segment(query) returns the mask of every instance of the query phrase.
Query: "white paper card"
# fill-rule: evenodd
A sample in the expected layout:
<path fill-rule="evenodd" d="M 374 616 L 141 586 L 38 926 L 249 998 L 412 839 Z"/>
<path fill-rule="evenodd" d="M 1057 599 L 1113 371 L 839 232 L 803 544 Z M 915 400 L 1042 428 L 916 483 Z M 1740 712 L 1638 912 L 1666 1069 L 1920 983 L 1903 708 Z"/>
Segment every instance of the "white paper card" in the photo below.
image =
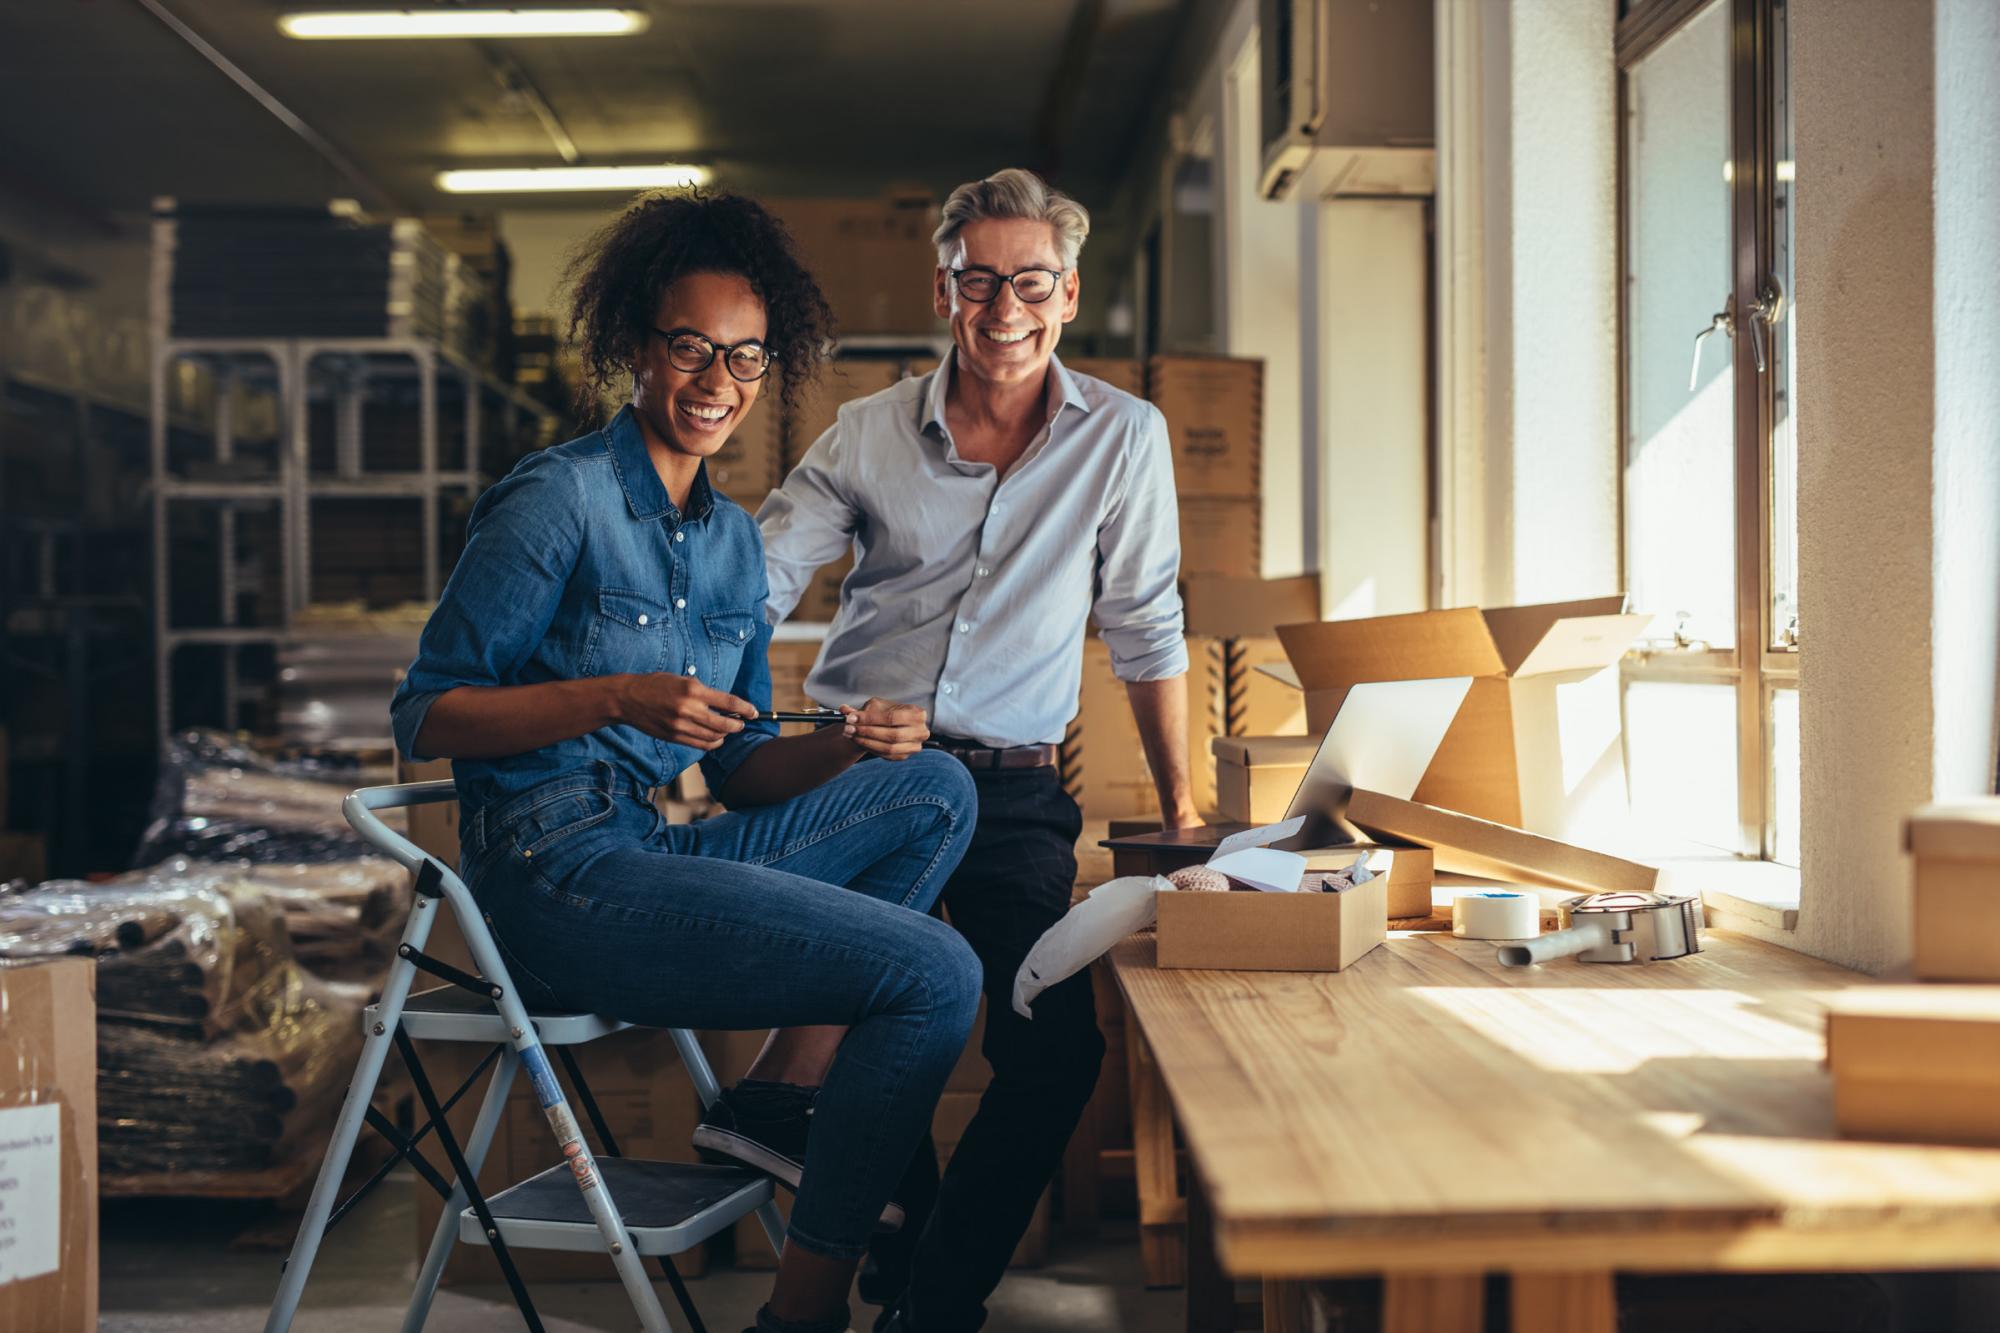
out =
<path fill-rule="evenodd" d="M 55 1103 L 0 1110 L 0 1285 L 56 1271 L 59 1261 L 61 1164 L 60 1105 Z"/>
<path fill-rule="evenodd" d="M 1228 836 L 1219 841 L 1208 862 L 1212 866 L 1220 859 L 1247 848 L 1261 847 L 1293 837 L 1303 829 L 1307 816 L 1301 815 L 1272 824 L 1253 827 Z"/>
<path fill-rule="evenodd" d="M 1297 892 L 1307 867 L 1307 858 L 1300 854 L 1266 847 L 1252 847 L 1209 860 L 1208 867 L 1234 880 L 1265 892 Z"/>

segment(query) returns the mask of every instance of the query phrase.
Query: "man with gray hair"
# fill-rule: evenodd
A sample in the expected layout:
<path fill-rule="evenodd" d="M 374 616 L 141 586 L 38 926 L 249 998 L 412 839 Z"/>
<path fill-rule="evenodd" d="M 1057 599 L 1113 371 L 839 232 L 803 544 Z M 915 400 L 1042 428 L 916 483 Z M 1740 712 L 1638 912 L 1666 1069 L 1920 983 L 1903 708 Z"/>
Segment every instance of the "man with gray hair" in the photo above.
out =
<path fill-rule="evenodd" d="M 1081 812 L 1057 780 L 1056 750 L 1076 710 L 1087 621 L 1094 620 L 1129 696 L 1168 828 L 1199 825 L 1189 776 L 1177 506 L 1167 425 L 1153 405 L 1063 366 L 1054 351 L 1079 307 L 1078 255 L 1090 227 L 1085 208 L 1029 172 L 1012 168 L 956 189 L 936 230 L 935 311 L 949 321 L 954 347 L 934 370 L 847 405 L 760 510 L 774 623 L 792 611 L 815 569 L 852 549 L 856 561 L 806 692 L 826 704 L 893 697 L 926 707 L 936 742 L 971 768 L 981 801 L 975 841 L 941 897 L 951 920 L 982 958 L 988 1004 L 983 1049 L 994 1075 L 926 1210 L 936 1172 L 926 1143 L 899 1198 L 911 1218 L 902 1234 L 878 1241 L 862 1293 L 890 1307 L 879 1327 L 905 1333 L 960 1333 L 975 1329 L 1092 1093 L 1103 1053 L 1087 974 L 1043 992 L 1026 1021 L 1011 1009 L 1012 980 L 1030 947 L 1070 906 Z"/>

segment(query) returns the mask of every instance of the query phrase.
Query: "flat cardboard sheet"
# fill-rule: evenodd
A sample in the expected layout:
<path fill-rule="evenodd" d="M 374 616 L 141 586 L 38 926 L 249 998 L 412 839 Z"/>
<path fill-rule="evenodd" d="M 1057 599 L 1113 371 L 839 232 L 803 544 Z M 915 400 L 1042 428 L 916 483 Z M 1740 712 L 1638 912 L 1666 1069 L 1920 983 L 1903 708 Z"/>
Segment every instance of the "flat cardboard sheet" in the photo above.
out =
<path fill-rule="evenodd" d="M 1656 891 L 1659 877 L 1658 868 L 1554 840 L 1504 825 L 1367 790 L 1355 790 L 1347 808 L 1347 819 L 1366 831 L 1431 847 L 1435 851 L 1437 869 L 1520 883 L 1542 884 L 1581 891 Z"/>

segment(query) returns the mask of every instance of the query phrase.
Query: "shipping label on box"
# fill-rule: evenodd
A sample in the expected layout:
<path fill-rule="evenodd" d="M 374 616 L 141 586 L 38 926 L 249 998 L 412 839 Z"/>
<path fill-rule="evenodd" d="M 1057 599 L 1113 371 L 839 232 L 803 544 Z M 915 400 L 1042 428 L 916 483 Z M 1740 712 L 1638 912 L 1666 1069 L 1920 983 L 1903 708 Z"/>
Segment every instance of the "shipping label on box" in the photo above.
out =
<path fill-rule="evenodd" d="M 0 1144 L 0 1328 L 53 1333 L 89 1333 L 98 1325 L 98 1154 L 95 965 L 90 959 L 64 959 L 0 970 Z"/>
<path fill-rule="evenodd" d="M 1263 362 L 1259 360 L 1210 357 L 1155 356 L 1148 364 L 1148 395 L 1166 418 L 1174 454 L 1176 484 L 1183 495 L 1257 497 L 1261 492 Z"/>

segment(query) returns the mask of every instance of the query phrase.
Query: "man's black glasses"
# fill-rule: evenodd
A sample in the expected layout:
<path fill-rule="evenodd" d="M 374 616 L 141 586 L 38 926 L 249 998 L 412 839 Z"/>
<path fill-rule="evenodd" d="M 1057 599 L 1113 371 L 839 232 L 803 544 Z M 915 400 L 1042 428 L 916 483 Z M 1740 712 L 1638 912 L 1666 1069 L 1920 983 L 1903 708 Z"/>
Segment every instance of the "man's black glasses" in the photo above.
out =
<path fill-rule="evenodd" d="M 1053 295 L 1062 276 L 1062 271 L 1042 268 L 1024 269 L 1012 274 L 1000 274 L 990 269 L 951 269 L 950 274 L 960 295 L 967 300 L 977 303 L 986 303 L 996 299 L 1002 283 L 1010 284 L 1019 300 L 1025 303 L 1038 304 L 1047 300 Z"/>
<path fill-rule="evenodd" d="M 699 332 L 685 327 L 665 330 L 654 327 L 653 332 L 667 341 L 669 362 L 675 369 L 692 374 L 706 370 L 719 354 L 723 356 L 725 367 L 732 377 L 742 382 L 754 382 L 764 377 L 772 365 L 772 354 L 761 342 L 753 339 L 729 345 L 718 344 Z"/>

